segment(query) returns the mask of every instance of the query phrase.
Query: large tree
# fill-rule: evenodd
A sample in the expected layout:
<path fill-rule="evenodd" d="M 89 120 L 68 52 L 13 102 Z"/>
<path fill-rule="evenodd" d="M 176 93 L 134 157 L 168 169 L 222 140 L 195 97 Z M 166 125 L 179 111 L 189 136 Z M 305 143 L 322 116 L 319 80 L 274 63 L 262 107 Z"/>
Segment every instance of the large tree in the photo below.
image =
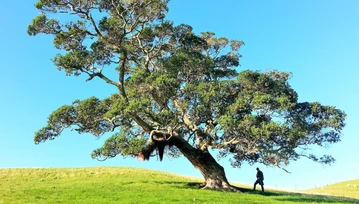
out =
<path fill-rule="evenodd" d="M 305 157 L 319 163 L 331 163 L 335 160 L 329 155 L 315 155 L 309 149 L 314 145 L 322 146 L 340 141 L 341 131 L 344 126 L 345 113 L 332 106 L 324 106 L 317 102 L 298 102 L 297 94 L 288 83 L 290 73 L 275 71 L 262 72 L 246 70 L 239 73 L 236 71 L 241 55 L 237 52 L 244 42 L 215 36 L 213 32 L 194 33 L 189 25 L 176 25 L 165 19 L 168 0 L 39 0 L 35 5 L 41 12 L 28 27 L 28 34 L 34 36 L 41 33 L 53 35 L 54 46 L 62 52 L 53 58 L 54 65 L 69 76 L 88 75 L 87 81 L 97 78 L 117 88 L 117 92 L 104 99 L 93 97 L 83 100 L 75 100 L 72 104 L 61 106 L 50 115 L 46 126 L 35 133 L 34 139 L 36 144 L 54 139 L 61 134 L 64 129 L 71 128 L 80 133 L 90 133 L 99 138 L 107 132 L 114 132 L 100 148 L 93 151 L 92 157 L 100 159 L 112 158 L 118 155 L 138 157 L 145 160 L 157 154 L 162 161 L 163 153 L 173 157 L 183 155 L 201 172 L 205 180 L 205 189 L 232 189 L 226 178 L 224 170 L 211 155 L 210 149 L 216 149 L 220 157 L 230 156 L 231 165 L 239 168 L 244 161 L 250 164 L 258 163 L 284 168 L 290 161 Z"/>

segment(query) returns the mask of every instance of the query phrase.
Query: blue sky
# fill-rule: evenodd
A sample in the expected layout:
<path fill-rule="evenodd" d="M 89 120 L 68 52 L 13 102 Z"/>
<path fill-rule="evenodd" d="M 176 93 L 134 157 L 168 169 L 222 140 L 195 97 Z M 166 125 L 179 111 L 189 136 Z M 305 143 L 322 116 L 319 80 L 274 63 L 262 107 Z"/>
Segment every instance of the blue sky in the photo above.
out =
<path fill-rule="evenodd" d="M 249 69 L 256 70 L 276 69 L 294 73 L 290 83 L 298 93 L 300 101 L 318 101 L 323 104 L 336 106 L 348 114 L 341 142 L 323 149 L 316 149 L 317 153 L 331 153 L 338 161 L 331 166 L 325 166 L 303 159 L 291 163 L 287 168 L 292 173 L 288 174 L 279 169 L 260 165 L 249 166 L 245 164 L 239 169 L 232 168 L 225 158 L 219 161 L 225 168 L 228 179 L 232 182 L 254 183 L 255 179 L 255 167 L 260 167 L 264 172 L 266 186 L 291 189 L 306 189 L 351 179 L 358 179 L 359 166 L 357 148 L 359 141 L 357 131 L 359 116 L 358 104 L 359 72 L 359 0 L 305 0 L 297 1 L 275 0 L 266 1 L 238 0 L 172 0 L 169 6 L 170 10 L 167 18 L 178 24 L 183 23 L 191 25 L 195 32 L 212 31 L 221 36 L 245 41 L 245 45 L 240 51 L 243 56 L 239 70 Z M 93 95 L 102 98 L 116 91 L 99 80 L 86 82 L 84 77 L 67 77 L 56 69 L 50 60 L 58 52 L 53 46 L 51 37 L 43 35 L 31 37 L 26 34 L 27 26 L 39 12 L 33 6 L 37 1 L 29 0 L 17 5 L 5 0 L 0 8 L 0 43 L 2 50 L 0 57 L 0 168 L 31 167 L 73 167 L 96 166 L 130 166 L 154 169 L 185 175 L 201 177 L 200 173 L 184 158 L 173 160 L 166 158 L 161 163 L 154 158 L 148 162 L 142 162 L 138 160 L 117 158 L 101 162 L 91 159 L 90 154 L 92 150 L 101 146 L 105 138 L 97 139 L 90 135 L 66 131 L 56 140 L 37 145 L 33 142 L 33 133 L 46 124 L 47 117 L 55 109 L 76 99 L 83 99 Z"/>

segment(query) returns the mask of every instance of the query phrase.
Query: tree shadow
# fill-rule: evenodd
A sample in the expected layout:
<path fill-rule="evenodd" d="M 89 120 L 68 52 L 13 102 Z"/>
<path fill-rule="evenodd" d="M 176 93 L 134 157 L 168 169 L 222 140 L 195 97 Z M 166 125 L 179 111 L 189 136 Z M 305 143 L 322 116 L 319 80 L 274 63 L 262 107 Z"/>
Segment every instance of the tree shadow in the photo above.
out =
<path fill-rule="evenodd" d="M 344 197 L 333 196 L 327 195 L 322 195 L 310 194 L 291 192 L 269 191 L 262 192 L 259 190 L 254 191 L 249 187 L 240 187 L 231 185 L 241 193 L 256 195 L 261 196 L 269 196 L 274 198 L 271 198 L 280 202 L 284 202 L 307 203 L 359 203 L 359 199 Z M 188 188 L 193 189 L 202 189 L 205 184 L 201 182 L 196 182 L 174 181 L 154 181 L 158 184 L 162 184 L 173 185 L 172 188 L 184 189 Z M 239 193 L 237 192 L 227 192 L 230 193 Z M 222 191 L 221 189 L 217 191 Z"/>
<path fill-rule="evenodd" d="M 309 197 L 308 196 L 302 197 L 304 196 L 292 197 L 288 197 L 278 198 L 274 199 L 277 200 L 280 202 L 286 202 L 305 203 L 359 203 L 359 201 L 358 199 L 346 198 L 340 197 L 342 198 L 327 196 L 329 197 L 319 197 L 315 195 L 313 195 Z"/>
<path fill-rule="evenodd" d="M 254 191 L 252 189 L 231 185 L 231 187 L 239 191 L 237 192 L 233 192 L 236 193 L 240 192 L 242 193 L 259 194 L 266 195 L 270 195 L 274 194 L 272 192 L 268 192 Z M 188 183 L 187 181 L 186 186 L 187 186 L 191 188 L 203 188 L 205 184 L 204 183 L 196 182 L 192 182 Z"/>
<path fill-rule="evenodd" d="M 359 203 L 359 199 L 344 197 L 333 196 L 327 195 L 320 195 L 290 192 L 268 191 L 262 192 L 259 190 L 254 191 L 250 188 L 241 187 L 235 186 L 231 186 L 239 191 L 239 192 L 249 194 L 254 194 L 260 196 L 271 196 L 276 197 L 272 199 L 279 201 L 277 202 L 285 202 L 308 203 Z M 195 189 L 200 189 L 204 187 L 204 183 L 196 182 L 177 182 L 178 184 L 185 185 L 181 188 L 185 187 Z M 239 193 L 237 192 L 230 192 L 233 193 Z M 180 188 L 179 185 L 178 188 Z"/>
<path fill-rule="evenodd" d="M 190 183 L 186 182 L 186 186 L 192 188 L 203 188 L 204 187 L 204 183 L 198 182 L 188 182 Z"/>
<path fill-rule="evenodd" d="M 154 181 L 154 183 L 161 184 L 179 184 L 184 185 L 188 184 L 188 182 L 180 181 Z"/>
<path fill-rule="evenodd" d="M 260 196 L 272 196 L 276 198 L 272 198 L 279 201 L 280 202 L 285 202 L 306 203 L 359 203 L 359 199 L 352 198 L 327 195 L 322 195 L 310 194 L 291 192 L 269 191 L 264 192 L 258 191 L 253 191 L 252 189 L 246 188 L 237 187 L 241 192 L 249 194 L 256 194 Z"/>

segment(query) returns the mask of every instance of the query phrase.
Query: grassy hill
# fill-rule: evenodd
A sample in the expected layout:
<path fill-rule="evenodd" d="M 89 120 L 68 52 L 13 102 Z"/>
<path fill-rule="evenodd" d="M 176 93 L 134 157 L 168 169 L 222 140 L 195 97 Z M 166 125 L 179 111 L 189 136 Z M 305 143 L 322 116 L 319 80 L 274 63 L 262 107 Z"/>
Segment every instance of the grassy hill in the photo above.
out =
<path fill-rule="evenodd" d="M 357 180 L 351 180 L 342 182 L 313 189 L 311 189 L 304 192 L 311 193 L 326 195 L 331 195 L 349 197 L 359 199 L 359 179 Z M 355 186 L 356 184 L 356 188 Z"/>
<path fill-rule="evenodd" d="M 359 203 L 357 199 L 303 194 L 270 190 L 264 193 L 257 191 L 253 192 L 248 186 L 238 186 L 243 193 L 224 192 L 218 191 L 202 190 L 197 187 L 201 180 L 162 172 L 134 168 L 106 167 L 98 167 L 94 168 L 50 168 L 44 169 L 40 168 L 14 169 L 0 169 L 0 203 L 87 203 L 179 203 L 324 203 Z"/>

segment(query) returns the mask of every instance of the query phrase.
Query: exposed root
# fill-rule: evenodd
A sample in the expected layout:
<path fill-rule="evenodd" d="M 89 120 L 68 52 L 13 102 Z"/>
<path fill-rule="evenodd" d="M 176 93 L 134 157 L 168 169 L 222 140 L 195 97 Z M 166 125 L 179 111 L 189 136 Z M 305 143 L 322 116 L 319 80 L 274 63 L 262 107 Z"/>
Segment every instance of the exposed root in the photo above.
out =
<path fill-rule="evenodd" d="M 238 188 L 233 186 L 217 187 L 218 186 L 213 187 L 205 185 L 202 189 L 209 190 L 214 190 L 226 192 L 233 192 L 242 193 Z"/>
<path fill-rule="evenodd" d="M 188 183 L 187 185 L 191 187 L 197 188 L 200 189 L 209 190 L 213 190 L 227 192 L 233 192 L 242 193 L 241 189 L 235 186 L 231 186 L 231 185 L 224 187 L 216 187 L 218 188 L 211 187 L 206 185 L 206 183 Z"/>
<path fill-rule="evenodd" d="M 228 192 L 236 192 L 241 193 L 241 191 L 237 187 L 229 185 L 229 184 L 225 182 L 219 183 L 207 182 L 202 185 L 202 189 L 210 190 L 214 190 Z"/>

